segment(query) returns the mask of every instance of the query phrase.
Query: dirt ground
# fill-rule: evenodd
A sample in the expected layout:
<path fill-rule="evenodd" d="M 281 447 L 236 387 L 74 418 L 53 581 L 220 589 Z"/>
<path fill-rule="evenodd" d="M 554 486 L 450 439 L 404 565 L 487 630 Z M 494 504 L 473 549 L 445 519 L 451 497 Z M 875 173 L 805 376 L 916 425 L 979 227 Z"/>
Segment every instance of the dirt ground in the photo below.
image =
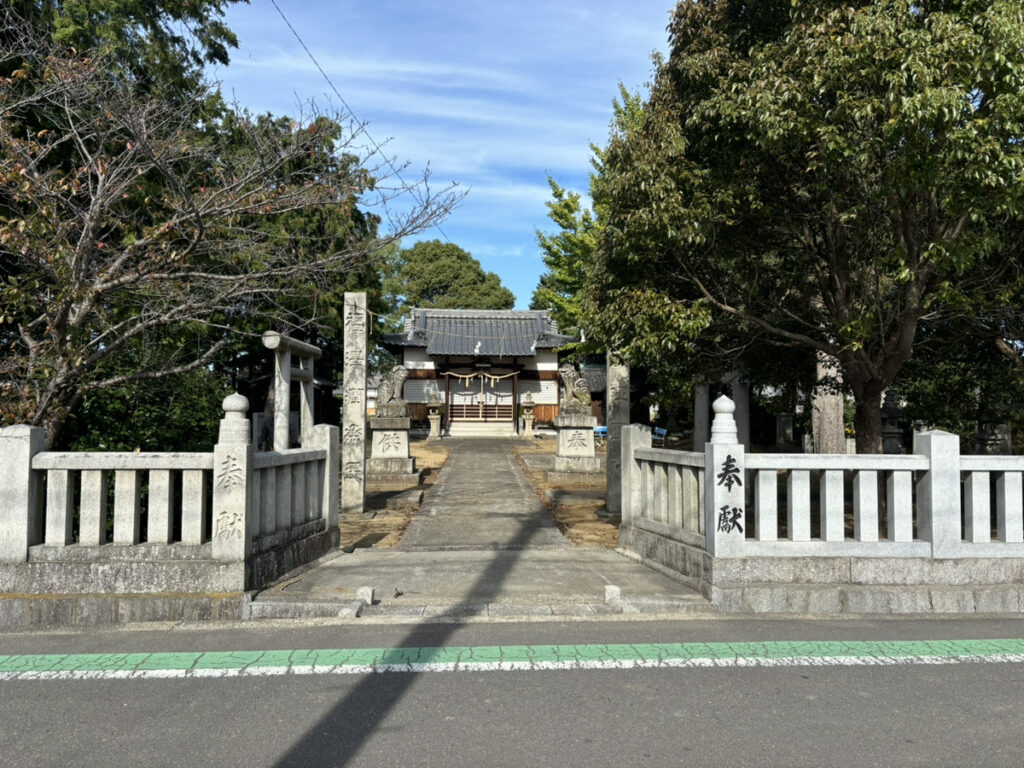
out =
<path fill-rule="evenodd" d="M 342 548 L 390 548 L 397 545 L 419 505 L 414 492 L 369 493 L 367 497 L 367 511 L 357 515 L 340 515 L 341 543 Z M 418 490 L 424 492 L 432 486 L 451 451 L 450 444 L 439 441 L 410 440 L 410 456 L 416 459 L 417 470 L 427 470 Z M 392 504 L 397 506 L 388 507 L 389 497 Z"/>
<path fill-rule="evenodd" d="M 605 501 L 592 499 L 593 491 L 604 488 L 603 484 L 598 486 L 583 486 L 578 488 L 581 492 L 575 500 L 571 491 L 578 487 L 547 483 L 544 470 L 531 468 L 524 463 L 520 462 L 529 482 L 538 496 L 548 509 L 558 527 L 574 546 L 598 546 L 613 549 L 618 546 L 619 516 L 605 515 Z M 516 448 L 518 454 L 554 454 L 557 447 L 557 439 L 537 439 Z M 556 504 L 549 500 L 547 491 L 569 490 L 564 499 Z M 604 453 L 604 446 L 599 446 L 596 451 L 599 455 Z"/>

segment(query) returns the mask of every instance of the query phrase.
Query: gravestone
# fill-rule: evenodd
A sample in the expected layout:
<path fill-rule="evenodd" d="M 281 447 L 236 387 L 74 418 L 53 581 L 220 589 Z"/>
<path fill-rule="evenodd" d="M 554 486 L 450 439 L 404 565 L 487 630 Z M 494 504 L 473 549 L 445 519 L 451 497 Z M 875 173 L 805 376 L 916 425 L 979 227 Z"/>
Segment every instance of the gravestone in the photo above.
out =
<path fill-rule="evenodd" d="M 346 292 L 344 296 L 344 352 L 343 419 L 341 443 L 341 508 L 343 514 L 360 514 L 364 511 L 366 440 L 366 372 L 367 332 L 366 293 Z"/>

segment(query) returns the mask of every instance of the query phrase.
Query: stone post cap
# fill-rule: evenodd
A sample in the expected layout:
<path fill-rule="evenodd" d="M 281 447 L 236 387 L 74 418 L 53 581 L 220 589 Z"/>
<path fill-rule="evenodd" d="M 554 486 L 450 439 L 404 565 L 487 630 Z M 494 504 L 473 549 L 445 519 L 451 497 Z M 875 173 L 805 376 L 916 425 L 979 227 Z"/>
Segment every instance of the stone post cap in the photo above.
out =
<path fill-rule="evenodd" d="M 222 408 L 225 413 L 225 418 L 244 418 L 249 408 L 249 402 L 246 397 L 236 392 L 229 395 L 222 401 Z"/>
<path fill-rule="evenodd" d="M 738 437 L 737 426 L 733 414 L 737 408 L 735 404 L 728 396 L 722 395 L 714 401 L 712 406 L 715 416 L 712 424 L 710 442 L 716 444 L 738 444 Z"/>

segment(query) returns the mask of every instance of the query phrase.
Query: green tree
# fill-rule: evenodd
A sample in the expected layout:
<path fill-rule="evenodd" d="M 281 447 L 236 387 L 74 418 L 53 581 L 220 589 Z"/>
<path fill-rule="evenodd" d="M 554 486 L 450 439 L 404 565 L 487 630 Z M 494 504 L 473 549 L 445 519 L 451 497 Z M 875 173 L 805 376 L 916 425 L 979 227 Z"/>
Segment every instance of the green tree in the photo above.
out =
<path fill-rule="evenodd" d="M 96 52 L 113 70 L 129 76 L 142 88 L 176 92 L 182 98 L 189 98 L 201 79 L 201 67 L 208 63 L 228 64 L 229 49 L 237 47 L 237 38 L 223 21 L 225 7 L 240 0 L 10 0 L 5 17 L 19 19 L 20 27 L 63 47 Z M 8 23 L 3 35 L 8 41 L 15 32 L 15 27 Z"/>
<path fill-rule="evenodd" d="M 879 399 L 911 356 L 919 326 L 959 314 L 984 314 L 973 302 L 983 296 L 1002 306 L 1009 291 L 985 292 L 1010 277 L 1005 223 L 1024 217 L 1024 187 L 1018 182 L 1024 163 L 1024 11 L 1020 3 L 991 0 L 832 2 L 756 2 L 698 0 L 678 3 L 670 26 L 671 56 L 658 66 L 642 129 L 612 142 L 605 156 L 608 213 L 600 244 L 594 295 L 601 326 L 644 355 L 660 346 L 669 351 L 686 345 L 736 360 L 774 348 L 802 353 L 804 360 L 818 352 L 837 358 L 856 402 L 855 425 L 860 452 L 881 450 Z"/>
<path fill-rule="evenodd" d="M 580 194 L 563 189 L 553 178 L 547 177 L 553 199 L 547 203 L 549 219 L 559 228 L 552 234 L 546 234 L 537 229 L 536 235 L 547 271 L 542 275 L 531 299 L 530 309 L 550 309 L 552 317 L 564 333 L 582 329 L 581 305 L 584 285 L 592 265 L 596 243 L 595 221 L 590 211 L 582 204 Z"/>
<path fill-rule="evenodd" d="M 32 30 L 16 29 L 6 37 L 22 46 L 9 55 L 0 96 L 0 258 L 4 271 L 0 292 L 0 419 L 46 426 L 49 445 L 56 444 L 66 423 L 96 393 L 196 372 L 218 365 L 243 337 L 265 330 L 315 329 L 324 325 L 325 309 L 352 272 L 360 272 L 384 246 L 430 225 L 451 206 L 449 194 L 422 197 L 394 231 L 378 236 L 375 221 L 354 204 L 384 179 L 368 170 L 374 157 L 357 158 L 336 122 L 315 116 L 300 121 L 230 112 L 210 113 L 202 88 L 184 103 L 127 75 L 123 62 L 111 63 L 102 52 L 71 52 Z"/>
<path fill-rule="evenodd" d="M 502 285 L 498 275 L 483 270 L 479 262 L 463 249 L 450 243 L 433 240 L 416 242 L 412 247 L 399 250 L 392 262 L 386 287 L 393 298 L 392 304 L 397 308 L 397 316 L 404 315 L 412 308 L 509 310 L 515 305 L 515 295 Z"/>

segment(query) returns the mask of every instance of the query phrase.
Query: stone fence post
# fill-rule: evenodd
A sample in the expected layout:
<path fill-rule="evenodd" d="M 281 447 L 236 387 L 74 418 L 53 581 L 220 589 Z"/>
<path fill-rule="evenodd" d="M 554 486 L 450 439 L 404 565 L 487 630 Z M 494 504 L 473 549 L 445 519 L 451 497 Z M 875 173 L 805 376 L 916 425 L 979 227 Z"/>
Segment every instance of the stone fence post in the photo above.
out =
<path fill-rule="evenodd" d="M 640 516 L 640 506 L 642 502 L 641 473 L 640 467 L 633 455 L 638 448 L 650 448 L 652 444 L 650 427 L 642 425 L 628 425 L 621 429 L 621 526 L 624 527 L 630 524 L 633 516 Z"/>
<path fill-rule="evenodd" d="M 918 521 L 918 537 L 922 540 L 931 541 L 933 558 L 955 557 L 961 540 L 960 518 L 960 449 L 959 436 L 938 430 L 920 433 L 916 437 L 916 450 L 929 458 L 929 469 L 923 473 L 917 483 Z"/>
<path fill-rule="evenodd" d="M 246 415 L 249 405 L 247 398 L 236 393 L 225 398 L 223 405 L 225 415 L 220 424 L 218 443 L 214 447 L 213 518 L 212 554 L 215 560 L 228 561 L 244 561 L 251 552 L 253 538 L 258 532 L 259 523 L 252 511 L 252 500 L 254 475 L 253 460 L 253 448 L 250 441 L 250 425 Z"/>
<path fill-rule="evenodd" d="M 310 440 L 312 448 L 326 450 L 327 455 L 323 479 L 321 517 L 325 520 L 328 532 L 338 525 L 339 489 L 340 430 L 337 426 L 321 424 L 312 427 Z"/>
<path fill-rule="evenodd" d="M 42 542 L 41 473 L 34 473 L 31 468 L 33 457 L 45 449 L 45 432 L 44 428 L 21 425 L 16 425 L 0 429 L 0 467 L 5 475 L 0 487 L 0 562 L 27 562 L 29 547 Z"/>
<path fill-rule="evenodd" d="M 710 440 L 705 446 L 705 548 L 709 555 L 721 557 L 739 557 L 743 555 L 746 530 L 745 509 L 745 457 L 744 446 L 740 443 L 734 414 L 736 407 L 731 399 L 722 394 L 713 404 L 714 417 Z"/>

